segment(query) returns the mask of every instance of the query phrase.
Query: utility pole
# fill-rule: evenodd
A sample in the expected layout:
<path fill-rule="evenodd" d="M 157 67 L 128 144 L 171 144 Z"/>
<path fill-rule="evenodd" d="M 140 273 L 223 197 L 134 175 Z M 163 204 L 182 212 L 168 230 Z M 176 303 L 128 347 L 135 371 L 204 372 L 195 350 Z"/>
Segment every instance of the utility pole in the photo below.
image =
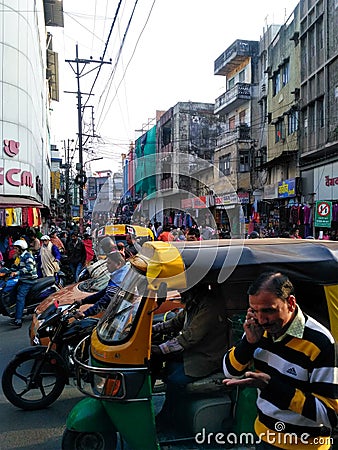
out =
<path fill-rule="evenodd" d="M 65 185 L 66 197 L 66 218 L 67 226 L 69 223 L 71 218 L 70 193 L 70 142 L 74 142 L 73 138 L 72 140 L 68 139 L 67 144 L 67 148 L 65 145 L 66 157 L 66 181 Z"/>
<path fill-rule="evenodd" d="M 96 60 L 90 59 L 79 59 L 78 52 L 78 44 L 76 44 L 76 56 L 75 60 L 64 60 L 69 63 L 72 69 L 76 76 L 77 84 L 77 92 L 70 92 L 77 94 L 78 125 L 78 136 L 79 158 L 79 169 L 78 174 L 75 181 L 79 186 L 79 219 L 80 233 L 84 232 L 83 231 L 83 210 L 84 190 L 84 186 L 86 183 L 86 176 L 84 171 L 83 162 L 82 118 L 83 114 L 82 107 L 82 95 L 91 95 L 82 93 L 80 87 L 80 78 L 98 68 L 103 64 L 111 64 L 111 61 Z M 84 71 L 86 67 L 89 63 L 93 63 L 97 64 L 97 66 L 85 72 Z"/>

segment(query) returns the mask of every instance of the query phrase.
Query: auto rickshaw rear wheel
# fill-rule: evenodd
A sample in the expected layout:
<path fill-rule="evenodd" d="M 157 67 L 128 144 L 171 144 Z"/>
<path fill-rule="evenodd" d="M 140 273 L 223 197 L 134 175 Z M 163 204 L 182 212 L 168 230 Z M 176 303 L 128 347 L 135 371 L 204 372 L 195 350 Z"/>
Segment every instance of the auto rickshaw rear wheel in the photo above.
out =
<path fill-rule="evenodd" d="M 117 438 L 116 433 L 112 432 L 80 432 L 67 429 L 63 432 L 62 445 L 62 450 L 116 450 L 117 446 Z"/>

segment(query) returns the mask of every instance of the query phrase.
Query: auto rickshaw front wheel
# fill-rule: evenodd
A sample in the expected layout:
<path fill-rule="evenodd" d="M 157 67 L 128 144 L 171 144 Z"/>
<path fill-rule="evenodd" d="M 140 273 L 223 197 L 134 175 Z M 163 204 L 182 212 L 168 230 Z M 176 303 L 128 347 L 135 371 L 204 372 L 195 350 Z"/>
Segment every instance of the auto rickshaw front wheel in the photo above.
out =
<path fill-rule="evenodd" d="M 116 450 L 117 446 L 117 438 L 116 433 L 112 432 L 80 432 L 67 429 L 63 432 L 62 445 L 62 450 Z"/>

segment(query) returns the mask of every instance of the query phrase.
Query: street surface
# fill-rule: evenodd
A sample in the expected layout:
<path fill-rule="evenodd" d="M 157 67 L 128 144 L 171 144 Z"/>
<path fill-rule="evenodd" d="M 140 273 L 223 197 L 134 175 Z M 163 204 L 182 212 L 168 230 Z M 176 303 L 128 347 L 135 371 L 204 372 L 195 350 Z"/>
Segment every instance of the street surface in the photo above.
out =
<path fill-rule="evenodd" d="M 1 387 L 0 392 L 0 450 L 12 450 L 16 449 L 27 450 L 60 450 L 63 431 L 68 413 L 71 409 L 83 396 L 77 389 L 71 386 L 66 386 L 60 398 L 47 409 L 36 411 L 24 411 L 17 408 L 10 404 L 4 396 Z M 31 316 L 25 317 L 21 330 L 8 326 L 9 318 L 0 316 L 0 370 L 1 376 L 8 362 L 14 355 L 19 350 L 29 345 L 28 332 L 28 328 Z"/>
<path fill-rule="evenodd" d="M 61 450 L 62 435 L 64 430 L 67 416 L 72 408 L 83 396 L 74 386 L 66 386 L 60 398 L 47 409 L 35 411 L 24 411 L 10 404 L 4 396 L 0 385 L 0 450 Z M 10 318 L 0 316 L 0 374 L 2 375 L 4 369 L 11 358 L 21 349 L 30 345 L 28 335 L 28 329 L 30 322 L 32 316 L 24 317 L 23 325 L 21 329 L 12 328 L 8 323 Z M 203 450 L 203 446 L 191 443 L 162 446 L 163 450 Z M 154 396 L 155 412 L 158 412 L 163 401 L 163 396 Z M 130 450 L 125 444 L 124 450 Z"/>

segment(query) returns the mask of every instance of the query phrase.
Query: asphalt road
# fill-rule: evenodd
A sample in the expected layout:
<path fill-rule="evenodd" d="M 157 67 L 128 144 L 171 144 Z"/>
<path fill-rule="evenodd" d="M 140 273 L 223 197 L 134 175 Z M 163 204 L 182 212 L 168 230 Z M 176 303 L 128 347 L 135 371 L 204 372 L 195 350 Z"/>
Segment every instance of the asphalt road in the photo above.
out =
<path fill-rule="evenodd" d="M 21 410 L 10 404 L 4 396 L 1 387 L 0 394 L 0 450 L 12 450 L 16 449 L 29 450 L 34 450 L 38 449 L 47 450 L 60 450 L 62 436 L 67 416 L 72 407 L 84 396 L 73 386 L 66 386 L 60 398 L 48 408 L 43 410 L 30 412 Z M 8 362 L 14 355 L 19 350 L 29 345 L 28 334 L 28 328 L 30 321 L 30 316 L 25 317 L 22 329 L 14 329 L 8 325 L 9 319 L 5 317 L 0 316 L 0 371 L 1 375 Z"/>

